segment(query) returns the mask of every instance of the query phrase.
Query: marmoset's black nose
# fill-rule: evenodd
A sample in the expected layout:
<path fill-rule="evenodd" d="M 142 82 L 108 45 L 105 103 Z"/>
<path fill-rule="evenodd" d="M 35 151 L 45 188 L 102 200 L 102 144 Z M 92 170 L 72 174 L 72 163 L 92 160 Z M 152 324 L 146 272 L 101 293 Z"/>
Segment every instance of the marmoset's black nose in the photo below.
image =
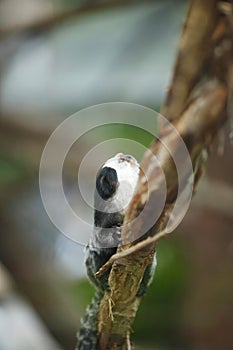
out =
<path fill-rule="evenodd" d="M 116 191 L 118 184 L 118 179 L 116 170 L 112 168 L 108 167 L 105 167 L 101 169 L 97 175 L 96 182 L 96 189 L 101 198 L 105 200 L 109 199 Z"/>

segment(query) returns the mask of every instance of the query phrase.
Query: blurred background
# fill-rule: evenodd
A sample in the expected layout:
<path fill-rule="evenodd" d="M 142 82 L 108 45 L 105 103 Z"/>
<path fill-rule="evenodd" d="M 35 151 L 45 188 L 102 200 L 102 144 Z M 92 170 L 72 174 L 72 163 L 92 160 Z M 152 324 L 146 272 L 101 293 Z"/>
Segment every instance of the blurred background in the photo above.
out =
<path fill-rule="evenodd" d="M 57 126 L 70 115 L 85 107 L 105 102 L 120 101 L 137 103 L 159 110 L 164 98 L 174 62 L 178 40 L 189 2 L 184 0 L 132 1 L 40 0 L 0 0 L 0 350 L 74 350 L 79 323 L 94 292 L 87 280 L 83 263 L 84 247 L 63 236 L 50 221 L 43 207 L 39 190 L 38 175 L 40 158 L 48 137 Z M 186 217 L 172 236 L 158 244 L 158 265 L 153 283 L 146 298 L 142 302 L 133 330 L 133 338 L 137 349 L 154 350 L 177 349 L 214 350 L 233 350 L 233 187 L 232 146 L 229 140 L 230 126 L 225 124 L 220 138 L 216 140 L 204 176 Z M 86 152 L 93 146 L 93 135 L 89 134 L 72 149 L 66 160 L 63 178 L 67 192 L 73 194 L 78 166 Z M 112 127 L 102 130 L 103 139 L 120 137 L 138 140 L 139 136 L 132 129 Z M 151 135 L 141 135 L 142 143 L 147 147 L 151 141 Z M 53 182 L 53 167 L 48 168 L 48 181 Z M 93 174 L 91 167 L 86 175 L 88 182 Z M 56 202 L 56 190 L 50 194 Z M 94 144 L 98 142 L 98 137 L 94 135 Z M 91 210 L 87 215 L 92 216 Z"/>

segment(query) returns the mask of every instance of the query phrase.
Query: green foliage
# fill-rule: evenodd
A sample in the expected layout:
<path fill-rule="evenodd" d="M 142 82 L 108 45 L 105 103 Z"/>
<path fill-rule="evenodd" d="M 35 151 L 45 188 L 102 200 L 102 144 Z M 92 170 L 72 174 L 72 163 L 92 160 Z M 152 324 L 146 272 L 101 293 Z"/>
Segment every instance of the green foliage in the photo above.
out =
<path fill-rule="evenodd" d="M 8 184 L 10 183 L 19 181 L 23 179 L 28 172 L 28 169 L 25 163 L 19 159 L 5 156 L 0 156 L 0 184 Z"/>
<path fill-rule="evenodd" d="M 109 125 L 109 130 L 106 130 L 109 137 L 110 138 L 115 138 L 119 137 L 120 138 L 133 140 L 138 142 L 145 146 L 149 146 L 153 140 L 154 136 L 145 130 L 142 129 L 138 127 L 132 125 L 128 125 L 114 124 L 113 126 Z"/>
<path fill-rule="evenodd" d="M 105 140 L 113 139 L 115 138 L 119 138 L 133 140 L 147 147 L 150 145 L 154 138 L 154 136 L 150 133 L 145 130 L 142 129 L 133 125 L 121 124 L 111 124 L 107 125 L 103 125 L 99 127 L 97 127 L 88 132 L 89 139 L 94 139 L 99 142 Z"/>
<path fill-rule="evenodd" d="M 89 305 L 94 295 L 94 289 L 90 284 L 90 283 L 86 278 L 85 280 L 84 278 L 77 281 L 72 285 L 71 289 L 74 296 L 75 301 L 77 302 L 77 306 L 80 307 L 80 306 L 84 309 Z"/>

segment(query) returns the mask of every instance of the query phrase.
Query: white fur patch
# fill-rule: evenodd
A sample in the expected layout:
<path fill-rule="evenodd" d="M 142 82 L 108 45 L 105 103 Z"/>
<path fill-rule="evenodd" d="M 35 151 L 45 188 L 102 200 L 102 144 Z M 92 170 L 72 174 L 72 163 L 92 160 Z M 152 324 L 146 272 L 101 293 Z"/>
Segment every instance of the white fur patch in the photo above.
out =
<path fill-rule="evenodd" d="M 139 165 L 135 158 L 131 156 L 130 161 L 127 161 L 125 155 L 119 152 L 117 155 L 107 161 L 106 162 L 103 167 L 110 167 L 116 170 L 119 184 L 119 186 L 115 194 L 109 201 L 116 206 L 118 210 L 125 210 L 129 204 L 133 196 L 135 188 L 137 184 L 138 179 L 140 170 Z"/>

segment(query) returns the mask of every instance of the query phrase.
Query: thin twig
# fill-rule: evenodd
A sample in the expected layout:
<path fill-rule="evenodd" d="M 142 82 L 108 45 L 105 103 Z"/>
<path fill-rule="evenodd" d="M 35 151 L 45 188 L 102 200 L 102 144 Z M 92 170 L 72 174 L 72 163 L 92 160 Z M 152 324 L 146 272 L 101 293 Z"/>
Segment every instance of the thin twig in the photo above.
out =
<path fill-rule="evenodd" d="M 90 3 L 88 2 L 83 4 L 64 11 L 59 13 L 47 16 L 41 19 L 30 23 L 26 23 L 22 25 L 14 25 L 8 28 L 1 28 L 0 33 L 0 37 L 6 37 L 13 34 L 26 33 L 31 33 L 36 34 L 52 28 L 53 27 L 67 20 L 78 17 L 82 15 L 94 13 L 95 12 L 107 10 L 119 6 L 134 5 L 140 2 L 139 0 L 113 0 L 109 1 L 92 2 Z M 144 2 L 148 2 L 152 0 L 144 0 Z"/>
<path fill-rule="evenodd" d="M 145 240 L 139 242 L 135 245 L 134 245 L 130 247 L 126 249 L 128 250 L 121 251 L 111 256 L 111 258 L 97 271 L 96 276 L 99 277 L 103 275 L 111 266 L 116 260 L 120 259 L 138 251 L 141 249 L 142 249 L 149 245 L 158 241 L 170 233 L 165 230 L 156 234 L 155 236 L 146 238 Z"/>

